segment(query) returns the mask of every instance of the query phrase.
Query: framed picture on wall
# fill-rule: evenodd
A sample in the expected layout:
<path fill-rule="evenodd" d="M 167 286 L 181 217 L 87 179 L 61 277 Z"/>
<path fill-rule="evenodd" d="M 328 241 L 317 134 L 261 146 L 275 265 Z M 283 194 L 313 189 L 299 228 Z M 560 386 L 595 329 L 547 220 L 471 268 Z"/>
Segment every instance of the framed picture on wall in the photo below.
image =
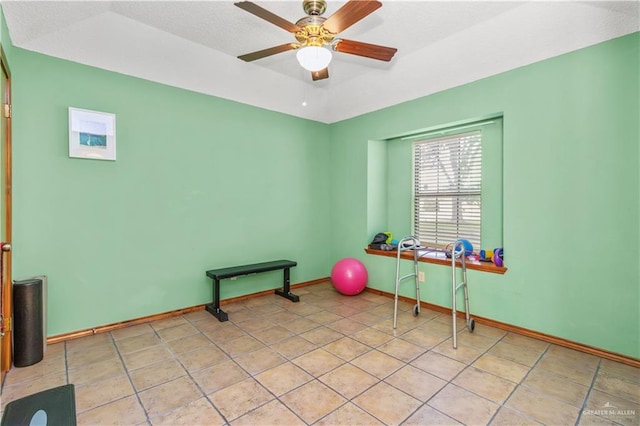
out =
<path fill-rule="evenodd" d="M 116 118 L 114 114 L 87 110 L 69 107 L 69 157 L 104 160 L 116 160 Z"/>

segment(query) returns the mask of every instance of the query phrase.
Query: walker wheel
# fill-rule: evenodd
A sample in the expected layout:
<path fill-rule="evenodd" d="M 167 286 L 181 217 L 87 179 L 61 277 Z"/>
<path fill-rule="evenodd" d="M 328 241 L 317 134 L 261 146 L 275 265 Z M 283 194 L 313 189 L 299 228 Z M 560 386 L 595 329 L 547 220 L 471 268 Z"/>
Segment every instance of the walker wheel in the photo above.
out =
<path fill-rule="evenodd" d="M 414 305 L 413 310 L 413 316 L 418 316 L 420 312 L 419 309 L 419 305 L 415 304 L 417 305 Z"/>
<path fill-rule="evenodd" d="M 473 332 L 475 328 L 475 322 L 473 318 L 471 318 L 467 321 L 467 325 L 470 332 L 473 333 Z"/>

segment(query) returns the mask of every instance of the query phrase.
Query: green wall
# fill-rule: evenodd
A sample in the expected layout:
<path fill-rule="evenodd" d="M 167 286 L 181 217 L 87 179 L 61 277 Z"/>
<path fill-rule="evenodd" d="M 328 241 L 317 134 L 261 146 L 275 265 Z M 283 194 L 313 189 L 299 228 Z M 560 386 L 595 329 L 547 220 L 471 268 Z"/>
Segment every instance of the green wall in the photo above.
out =
<path fill-rule="evenodd" d="M 504 275 L 469 271 L 471 313 L 492 319 L 640 358 L 639 244 L 640 144 L 639 33 L 618 39 L 335 124 L 331 127 L 332 225 L 334 248 L 331 261 L 350 255 L 362 259 L 368 267 L 371 287 L 393 293 L 395 260 L 364 254 L 363 249 L 376 232 L 389 230 L 400 236 L 410 229 L 410 213 L 403 225 L 394 207 L 379 200 L 401 199 L 393 166 L 398 149 L 388 141 L 388 159 L 381 158 L 379 146 L 371 143 L 422 129 L 502 113 L 504 117 L 503 138 L 503 237 L 508 272 Z M 428 280 L 423 286 L 423 300 L 451 307 L 450 268 L 421 264 Z M 388 167 L 386 182 L 380 182 L 379 167 Z M 412 297 L 411 284 L 403 284 L 401 294 Z M 410 212 L 410 206 L 399 206 L 400 211 Z M 370 198 L 378 190 L 386 196 Z"/>
<path fill-rule="evenodd" d="M 328 127 L 322 124 L 113 73 L 15 48 L 13 57 L 14 129 L 14 279 L 46 273 L 49 286 L 49 336 L 210 302 L 212 282 L 204 276 L 207 269 L 284 258 L 298 261 L 298 267 L 290 271 L 292 284 L 327 276 L 329 269 L 329 183 L 325 175 L 329 165 Z M 69 106 L 117 114 L 117 162 L 68 158 L 68 110 Z M 220 290 L 222 299 L 282 286 L 282 271 L 237 279 Z"/>

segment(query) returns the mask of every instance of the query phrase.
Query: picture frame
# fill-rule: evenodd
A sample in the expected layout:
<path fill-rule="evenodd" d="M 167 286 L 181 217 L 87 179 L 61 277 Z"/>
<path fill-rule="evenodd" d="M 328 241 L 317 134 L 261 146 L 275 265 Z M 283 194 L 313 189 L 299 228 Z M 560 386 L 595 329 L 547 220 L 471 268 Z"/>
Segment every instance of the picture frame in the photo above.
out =
<path fill-rule="evenodd" d="M 116 161 L 116 118 L 115 114 L 69 107 L 69 157 L 78 158 Z"/>

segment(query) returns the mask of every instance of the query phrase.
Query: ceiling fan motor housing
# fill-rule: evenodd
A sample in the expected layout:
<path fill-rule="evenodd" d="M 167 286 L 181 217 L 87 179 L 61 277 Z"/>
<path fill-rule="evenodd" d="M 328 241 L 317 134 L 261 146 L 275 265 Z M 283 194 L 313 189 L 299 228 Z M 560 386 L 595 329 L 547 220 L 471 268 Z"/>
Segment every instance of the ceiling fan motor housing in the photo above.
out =
<path fill-rule="evenodd" d="M 294 34 L 296 38 L 302 46 L 314 46 L 321 47 L 329 44 L 333 41 L 335 34 L 330 32 L 323 27 L 323 24 L 326 18 L 314 15 L 310 15 L 302 18 L 296 22 L 296 25 L 302 29 Z"/>

